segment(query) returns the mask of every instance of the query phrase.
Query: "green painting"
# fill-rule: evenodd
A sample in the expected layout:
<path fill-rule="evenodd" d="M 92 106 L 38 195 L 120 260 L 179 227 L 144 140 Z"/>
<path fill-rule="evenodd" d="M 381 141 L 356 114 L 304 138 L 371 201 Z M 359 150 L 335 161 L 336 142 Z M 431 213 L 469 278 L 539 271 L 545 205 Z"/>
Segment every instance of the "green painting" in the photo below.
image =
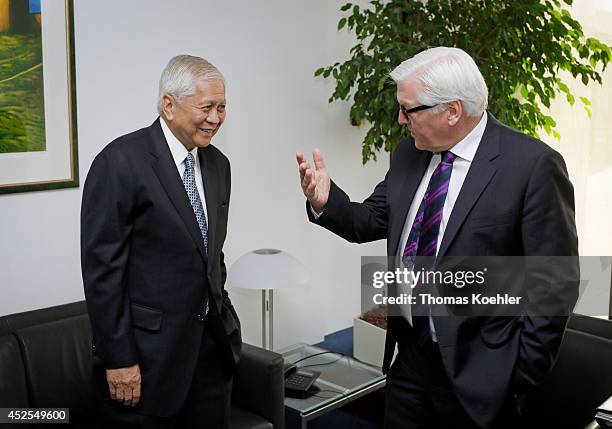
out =
<path fill-rule="evenodd" d="M 44 106 L 44 95 L 40 0 L 0 0 L 0 153 L 34 152 L 46 150 Z"/>

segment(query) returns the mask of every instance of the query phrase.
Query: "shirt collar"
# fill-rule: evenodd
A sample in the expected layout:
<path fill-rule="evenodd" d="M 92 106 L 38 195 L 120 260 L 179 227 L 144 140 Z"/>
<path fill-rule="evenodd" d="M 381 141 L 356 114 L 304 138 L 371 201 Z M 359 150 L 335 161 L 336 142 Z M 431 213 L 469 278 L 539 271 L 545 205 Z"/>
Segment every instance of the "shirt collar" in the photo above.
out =
<path fill-rule="evenodd" d="M 485 111 L 477 125 L 459 142 L 450 149 L 452 153 L 461 158 L 470 162 L 473 160 L 485 130 L 487 122 L 487 112 Z"/>
<path fill-rule="evenodd" d="M 194 163 L 197 159 L 198 147 L 194 147 L 190 152 L 185 147 L 174 135 L 162 117 L 160 117 L 160 122 L 162 130 L 171 153 L 174 161 L 177 167 L 181 166 L 186 158 L 188 153 L 191 152 L 194 157 Z"/>

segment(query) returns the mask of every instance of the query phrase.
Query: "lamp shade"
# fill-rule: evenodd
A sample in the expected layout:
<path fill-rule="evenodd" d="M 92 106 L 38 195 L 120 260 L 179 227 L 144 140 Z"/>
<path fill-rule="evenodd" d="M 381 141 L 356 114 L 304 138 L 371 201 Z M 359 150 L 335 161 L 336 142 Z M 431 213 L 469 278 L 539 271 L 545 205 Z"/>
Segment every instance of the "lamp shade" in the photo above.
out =
<path fill-rule="evenodd" d="M 297 259 L 288 253 L 277 249 L 258 249 L 245 254 L 235 261 L 229 269 L 227 281 L 232 287 L 246 289 L 279 289 L 303 286 L 310 280 L 305 268 Z"/>

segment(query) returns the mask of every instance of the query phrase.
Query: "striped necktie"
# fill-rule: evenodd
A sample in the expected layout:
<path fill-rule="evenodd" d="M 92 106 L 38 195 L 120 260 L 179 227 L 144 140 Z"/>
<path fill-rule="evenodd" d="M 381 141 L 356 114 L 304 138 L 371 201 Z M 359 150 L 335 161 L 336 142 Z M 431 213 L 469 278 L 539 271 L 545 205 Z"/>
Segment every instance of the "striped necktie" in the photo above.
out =
<path fill-rule="evenodd" d="M 442 155 L 442 159 L 433 173 L 412 225 L 407 242 L 402 255 L 402 261 L 405 267 L 416 270 L 415 262 L 416 256 L 435 257 L 437 252 L 438 236 L 443 213 L 444 204 L 448 190 L 454 160 L 458 157 L 450 151 L 444 151 Z M 413 290 L 413 294 L 417 299 L 411 306 L 412 322 L 417 338 L 417 342 L 422 346 L 431 342 L 432 334 L 429 322 L 429 306 L 421 301 L 420 294 L 427 292 L 425 285 L 418 283 Z M 432 269 L 432 265 L 418 268 Z"/>

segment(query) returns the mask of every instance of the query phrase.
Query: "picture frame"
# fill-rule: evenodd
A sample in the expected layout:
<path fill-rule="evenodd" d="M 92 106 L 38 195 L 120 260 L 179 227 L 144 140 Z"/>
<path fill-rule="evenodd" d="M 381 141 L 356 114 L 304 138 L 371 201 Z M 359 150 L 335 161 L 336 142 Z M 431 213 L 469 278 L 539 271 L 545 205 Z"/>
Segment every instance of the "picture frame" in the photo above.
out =
<path fill-rule="evenodd" d="M 5 64 L 4 69 L 0 67 L 0 194 L 6 194 L 79 187 L 74 30 L 74 0 L 56 1 L 52 2 L 36 0 L 0 0 L 0 65 Z M 19 96 L 9 97 L 12 87 Z M 24 5 L 28 6 L 28 12 L 23 12 Z"/>

